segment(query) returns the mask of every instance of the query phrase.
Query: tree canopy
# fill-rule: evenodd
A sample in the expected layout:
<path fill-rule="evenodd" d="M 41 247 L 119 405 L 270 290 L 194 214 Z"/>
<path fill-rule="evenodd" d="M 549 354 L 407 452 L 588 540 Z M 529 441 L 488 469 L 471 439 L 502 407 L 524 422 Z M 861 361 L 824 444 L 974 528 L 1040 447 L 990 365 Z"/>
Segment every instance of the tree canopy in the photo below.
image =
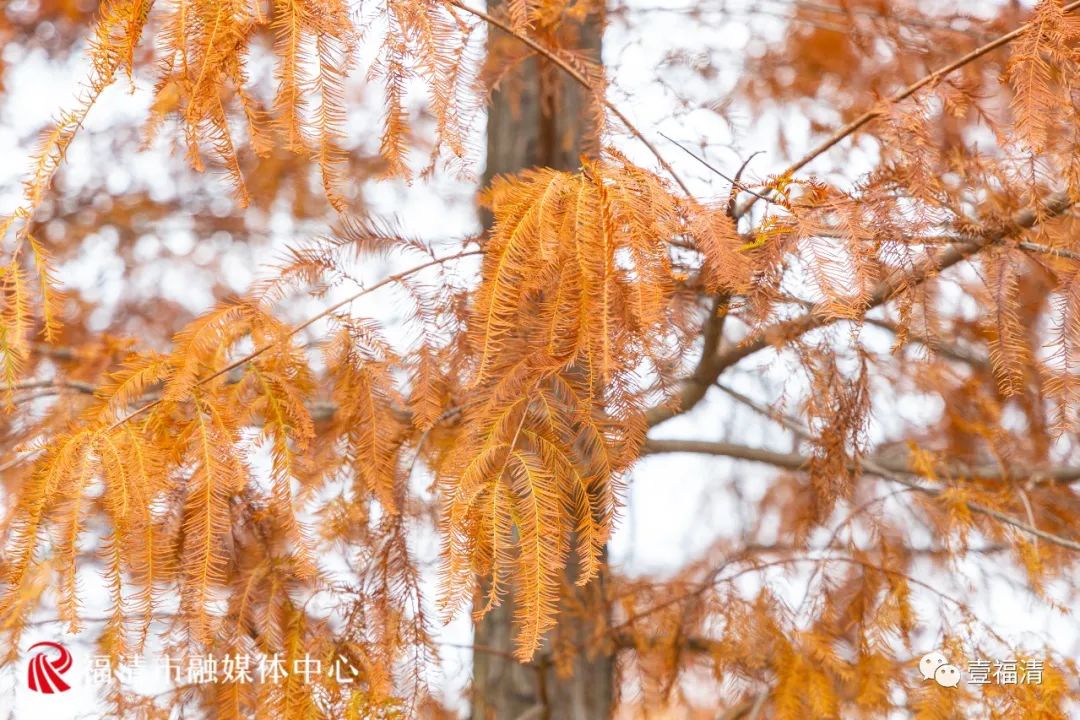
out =
<path fill-rule="evenodd" d="M 42 135 L 26 179 L 0 223 L 0 401 L 0 611 L 11 664 L 45 612 L 117 663 L 151 644 L 185 656 L 269 655 L 347 662 L 353 675 L 184 685 L 151 697 L 112 677 L 102 692 L 115 717 L 165 718 L 182 706 L 215 718 L 455 717 L 456 710 L 431 684 L 441 623 L 511 605 L 515 640 L 505 662 L 566 667 L 575 654 L 618 656 L 619 717 L 1069 717 L 1080 698 L 1069 651 L 999 634 L 976 609 L 977 571 L 1014 570 L 1025 601 L 1049 617 L 1075 599 L 1080 517 L 1080 263 L 1075 203 L 1080 199 L 1080 1 L 933 9 L 918 0 L 710 2 L 678 7 L 516 0 L 484 9 L 466 0 L 102 0 L 37 0 L 0 9 L 0 81 L 34 58 L 61 65 L 84 51 L 89 75 Z M 460 237 L 425 238 L 372 208 L 364 188 L 387 185 L 406 194 L 438 177 L 471 178 L 484 163 L 474 128 L 496 90 L 513 96 L 516 74 L 528 61 L 585 91 L 592 144 L 575 171 L 540 166 L 497 177 L 476 196 L 490 223 Z M 670 492 L 679 493 L 677 452 L 730 458 L 731 526 L 671 573 L 639 574 L 610 564 L 606 550 L 641 462 L 670 464 Z M 574 29 L 589 16 L 626 35 L 669 44 L 668 63 L 654 69 L 671 129 L 705 112 L 728 131 L 771 142 L 767 156 L 715 162 L 710 145 L 665 136 L 620 88 L 620 62 L 595 63 Z M 941 687 L 917 675 L 918 656 L 939 648 L 952 658 L 1045 658 L 1041 682 Z M 78 283 L 78 268 L 105 227 L 119 261 L 113 300 Z M 162 263 L 206 284 L 212 303 L 197 311 L 155 294 Z M 163 163 L 118 185 L 90 160 L 81 180 L 69 158 L 83 142 L 98 156 Z M 119 86 L 150 93 L 145 111 L 87 129 L 102 98 Z M 179 221 L 200 250 L 169 257 L 156 239 Z M 673 15 L 696 33 L 658 41 L 646 26 L 654 15 Z M 419 554 L 425 532 L 438 538 L 438 583 L 426 582 Z M 585 648 L 559 636 L 568 615 L 595 623 Z M 735 22 L 747 35 L 740 55 L 713 38 Z M 571 585 L 600 586 L 597 607 L 568 601 Z M 283 250 L 268 239 L 282 215 L 295 238 Z M 241 289 L 225 280 L 233 265 L 252 267 Z M 105 582 L 104 608 L 88 601 L 87 585 Z M 554 89 L 539 100 L 556 113 L 565 99 Z M 721 417 L 754 417 L 722 432 Z M 17 90 L 0 83 L 6 114 Z"/>

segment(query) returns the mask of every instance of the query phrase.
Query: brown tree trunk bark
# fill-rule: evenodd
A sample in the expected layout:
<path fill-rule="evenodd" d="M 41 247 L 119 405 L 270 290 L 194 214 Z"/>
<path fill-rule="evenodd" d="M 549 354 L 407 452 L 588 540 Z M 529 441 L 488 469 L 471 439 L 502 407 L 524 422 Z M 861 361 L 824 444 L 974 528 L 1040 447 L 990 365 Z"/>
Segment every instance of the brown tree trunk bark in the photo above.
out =
<path fill-rule="evenodd" d="M 606 572 L 585 588 L 577 589 L 568 575 L 559 626 L 531 664 L 522 664 L 511 658 L 514 646 L 513 609 L 510 598 L 488 614 L 475 628 L 471 720 L 605 720 L 612 715 L 615 697 L 615 659 L 612 651 L 588 651 L 601 629 L 608 627 L 609 609 L 603 594 Z M 485 186 L 497 175 L 537 166 L 576 171 L 581 154 L 596 151 L 595 121 L 586 91 L 545 61 L 533 57 L 506 76 L 490 101 L 487 125 L 487 162 L 484 175 Z M 601 3 L 595 3 L 596 9 L 581 26 L 573 29 L 575 45 L 599 63 L 603 20 Z M 489 60 L 496 66 L 506 49 L 521 51 L 512 39 L 491 28 L 488 41 Z M 499 3 L 492 3 L 489 11 L 499 14 Z M 564 660 L 557 668 L 552 657 Z"/>

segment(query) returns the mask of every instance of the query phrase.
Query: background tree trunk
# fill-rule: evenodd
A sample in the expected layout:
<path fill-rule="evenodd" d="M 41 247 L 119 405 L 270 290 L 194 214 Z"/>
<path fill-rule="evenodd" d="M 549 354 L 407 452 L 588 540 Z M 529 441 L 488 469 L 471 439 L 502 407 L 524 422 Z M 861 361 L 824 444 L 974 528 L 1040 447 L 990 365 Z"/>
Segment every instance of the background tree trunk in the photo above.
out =
<path fill-rule="evenodd" d="M 588 652 L 584 648 L 595 644 L 598 629 L 607 628 L 609 613 L 603 591 L 606 576 L 603 572 L 588 588 L 577 589 L 568 575 L 559 625 L 532 663 L 524 666 L 511 657 L 514 648 L 513 607 L 509 599 L 492 611 L 475 627 L 471 720 L 604 720 L 611 715 L 614 704 L 615 657 L 611 650 Z M 546 166 L 564 170 L 577 170 L 581 153 L 592 154 L 597 146 L 594 120 L 585 90 L 547 63 L 534 57 L 517 67 L 493 95 L 487 121 L 487 161 L 483 179 L 485 186 L 498 174 L 519 172 L 522 168 Z M 600 3 L 582 24 L 576 28 L 575 46 L 599 63 L 603 21 Z M 489 61 L 497 65 L 508 40 L 514 50 L 513 40 L 491 30 L 488 41 Z M 553 655 L 565 660 L 558 669 L 552 659 Z M 499 13 L 498 3 L 492 3 L 489 10 Z M 574 573 L 573 556 L 567 573 Z"/>

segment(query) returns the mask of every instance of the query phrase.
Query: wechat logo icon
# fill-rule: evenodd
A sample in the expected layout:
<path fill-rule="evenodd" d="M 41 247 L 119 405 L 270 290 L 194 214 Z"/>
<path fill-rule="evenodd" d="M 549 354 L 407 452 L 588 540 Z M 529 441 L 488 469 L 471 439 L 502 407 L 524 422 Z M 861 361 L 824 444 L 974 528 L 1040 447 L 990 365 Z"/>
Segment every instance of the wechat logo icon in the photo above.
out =
<path fill-rule="evenodd" d="M 961 671 L 957 666 L 950 664 L 940 651 L 933 651 L 923 656 L 919 662 L 919 670 L 925 680 L 933 680 L 943 687 L 956 687 L 961 681 Z"/>

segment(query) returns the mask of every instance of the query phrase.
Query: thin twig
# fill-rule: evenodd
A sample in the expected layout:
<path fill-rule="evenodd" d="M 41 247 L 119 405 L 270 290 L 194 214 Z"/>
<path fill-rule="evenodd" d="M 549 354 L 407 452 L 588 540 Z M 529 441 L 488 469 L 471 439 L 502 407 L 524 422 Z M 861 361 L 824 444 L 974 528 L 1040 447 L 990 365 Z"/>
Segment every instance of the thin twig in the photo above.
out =
<path fill-rule="evenodd" d="M 403 272 L 391 275 L 379 282 L 356 293 L 320 312 L 281 336 L 195 383 L 195 387 L 202 386 L 218 377 L 244 365 L 283 342 L 288 340 L 312 325 L 358 299 L 385 286 L 402 280 L 410 275 L 433 266 L 465 257 L 482 254 L 483 250 L 471 250 L 436 259 L 413 267 Z M 114 423 L 107 429 L 110 432 L 161 403 L 163 399 L 157 399 L 140 407 Z"/>
<path fill-rule="evenodd" d="M 741 181 L 742 176 L 752 160 L 758 155 L 765 152 L 760 150 L 748 156 L 743 162 L 736 173 L 729 196 L 726 212 L 729 217 L 737 221 L 737 182 Z"/>
<path fill-rule="evenodd" d="M 1073 260 L 1080 260 L 1080 253 L 1071 250 L 1060 248 L 1055 248 L 1036 243 L 1024 241 L 1017 244 L 1021 249 Z"/>
<path fill-rule="evenodd" d="M 646 147 L 687 196 L 692 196 L 691 192 L 673 168 L 657 149 L 614 103 L 602 95 L 585 76 L 557 54 L 527 35 L 518 32 L 506 23 L 483 11 L 469 6 L 460 0 L 444 0 L 449 4 L 471 14 L 515 38 L 556 65 L 561 70 L 587 90 L 626 127 L 628 131 Z"/>
<path fill-rule="evenodd" d="M 675 145 L 680 149 L 703 165 L 712 172 L 730 183 L 737 188 L 754 195 L 767 202 L 774 202 L 769 198 L 758 193 L 742 183 L 736 178 L 730 177 L 712 165 L 702 157 L 694 153 L 678 141 L 674 139 L 662 132 L 657 133 L 662 137 Z"/>
<path fill-rule="evenodd" d="M 1032 23 L 1028 22 L 1009 32 L 979 47 L 956 60 L 933 71 L 914 83 L 899 91 L 840 128 L 827 138 L 796 161 L 781 173 L 781 177 L 790 177 L 836 145 L 875 119 L 883 115 L 887 107 L 906 100 L 926 86 L 940 82 L 943 78 L 974 61 L 1020 37 L 1032 27 Z M 757 198 L 751 198 L 737 211 L 740 218 L 757 202 Z M 1076 0 L 1062 7 L 1062 13 L 1069 13 L 1080 8 L 1080 0 Z"/>

